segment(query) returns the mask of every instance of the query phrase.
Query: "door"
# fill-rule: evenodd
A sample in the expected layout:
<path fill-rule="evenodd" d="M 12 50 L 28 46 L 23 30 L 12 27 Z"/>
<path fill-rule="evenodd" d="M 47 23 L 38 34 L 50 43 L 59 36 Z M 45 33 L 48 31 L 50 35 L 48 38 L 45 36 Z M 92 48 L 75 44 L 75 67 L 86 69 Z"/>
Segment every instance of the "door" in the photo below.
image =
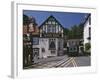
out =
<path fill-rule="evenodd" d="M 35 60 L 39 59 L 39 48 L 33 48 L 33 61 L 37 61 Z"/>
<path fill-rule="evenodd" d="M 58 39 L 58 55 L 60 55 L 58 56 L 63 55 L 63 40 L 62 39 Z"/>

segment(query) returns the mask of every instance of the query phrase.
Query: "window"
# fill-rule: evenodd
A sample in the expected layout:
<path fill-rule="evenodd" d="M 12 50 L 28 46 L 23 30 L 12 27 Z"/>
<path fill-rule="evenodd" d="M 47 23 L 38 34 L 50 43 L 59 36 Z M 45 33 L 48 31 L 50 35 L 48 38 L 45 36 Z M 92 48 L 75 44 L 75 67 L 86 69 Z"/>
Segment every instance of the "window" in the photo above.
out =
<path fill-rule="evenodd" d="M 47 32 L 46 31 L 46 25 L 44 25 L 43 28 L 43 33 Z"/>
<path fill-rule="evenodd" d="M 75 50 L 73 51 L 77 51 L 77 47 L 72 48 Z"/>
<path fill-rule="evenodd" d="M 38 45 L 39 43 L 39 38 L 33 38 L 33 45 Z"/>
<path fill-rule="evenodd" d="M 51 24 L 51 21 L 48 21 L 48 24 Z"/>
<path fill-rule="evenodd" d="M 53 21 L 52 24 L 55 24 L 55 21 Z"/>
<path fill-rule="evenodd" d="M 77 51 L 77 47 L 73 46 L 74 47 L 69 47 L 69 52 L 76 52 Z"/>
<path fill-rule="evenodd" d="M 89 17 L 89 25 L 91 25 L 91 17 Z"/>
<path fill-rule="evenodd" d="M 55 50 L 51 50 L 51 54 L 55 54 Z"/>
<path fill-rule="evenodd" d="M 47 32 L 51 32 L 51 26 L 48 26 L 47 28 Z"/>
<path fill-rule="evenodd" d="M 42 48 L 42 52 L 45 52 L 45 48 Z"/>
<path fill-rule="evenodd" d="M 56 27 L 54 25 L 52 28 L 52 32 L 55 33 L 56 31 Z"/>
<path fill-rule="evenodd" d="M 72 48 L 69 48 L 69 52 L 72 52 Z"/>
<path fill-rule="evenodd" d="M 32 23 L 30 23 L 29 26 L 29 32 L 34 32 L 35 30 L 35 29 Z"/>
<path fill-rule="evenodd" d="M 89 26 L 89 38 L 91 35 L 91 28 Z"/>
<path fill-rule="evenodd" d="M 55 33 L 56 32 L 56 28 L 55 25 L 48 24 L 47 28 L 47 32 L 51 32 Z"/>

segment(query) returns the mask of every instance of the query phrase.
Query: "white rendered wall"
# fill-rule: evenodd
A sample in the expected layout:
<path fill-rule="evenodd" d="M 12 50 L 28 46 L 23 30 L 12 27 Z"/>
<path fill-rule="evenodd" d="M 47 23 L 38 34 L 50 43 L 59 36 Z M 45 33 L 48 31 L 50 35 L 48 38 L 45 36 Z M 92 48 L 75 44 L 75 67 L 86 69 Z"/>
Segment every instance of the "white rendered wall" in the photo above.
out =
<path fill-rule="evenodd" d="M 89 25 L 89 18 L 84 27 L 84 37 L 83 35 L 84 39 L 84 46 L 86 42 L 87 43 L 90 41 L 87 39 L 89 36 L 89 27 L 91 27 L 91 25 Z"/>
<path fill-rule="evenodd" d="M 49 50 L 49 38 L 40 38 L 39 41 L 39 57 L 42 58 L 47 58 L 49 56 L 57 56 L 57 42 L 58 42 L 56 38 L 56 44 L 55 42 L 56 46 L 56 48 L 55 52 L 56 50 L 55 54 L 51 54 L 51 50 Z M 43 51 L 40 49 L 44 48 L 45 50 L 45 52 L 41 52 Z"/>

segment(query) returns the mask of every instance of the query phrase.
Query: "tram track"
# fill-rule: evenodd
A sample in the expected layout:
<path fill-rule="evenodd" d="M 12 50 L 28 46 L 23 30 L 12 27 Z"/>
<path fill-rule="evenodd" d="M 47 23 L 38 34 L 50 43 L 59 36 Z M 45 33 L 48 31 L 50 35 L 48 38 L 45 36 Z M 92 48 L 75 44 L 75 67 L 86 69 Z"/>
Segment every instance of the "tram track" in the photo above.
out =
<path fill-rule="evenodd" d="M 66 67 L 70 64 L 72 63 L 73 67 L 77 67 L 77 63 L 75 62 L 75 58 L 73 57 L 69 58 L 68 59 L 62 60 L 51 67 L 57 67 L 55 68 L 60 67 L 65 67 L 66 65 Z"/>
<path fill-rule="evenodd" d="M 71 64 L 73 67 L 77 67 L 77 64 L 74 57 L 68 57 L 70 58 L 65 58 L 55 63 L 56 62 L 52 62 L 42 63 L 38 63 L 34 65 L 33 65 L 30 67 L 34 66 L 32 67 L 43 68 L 54 68 L 67 67 Z"/>

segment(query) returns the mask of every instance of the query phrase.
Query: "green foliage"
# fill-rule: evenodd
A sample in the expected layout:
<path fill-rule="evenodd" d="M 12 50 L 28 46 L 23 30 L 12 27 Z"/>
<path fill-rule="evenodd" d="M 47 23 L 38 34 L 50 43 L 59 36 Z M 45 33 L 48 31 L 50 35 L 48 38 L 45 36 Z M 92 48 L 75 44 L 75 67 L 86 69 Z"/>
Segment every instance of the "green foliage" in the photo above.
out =
<path fill-rule="evenodd" d="M 91 55 L 91 44 L 90 43 L 86 43 L 85 46 L 85 54 L 86 56 Z"/>
<path fill-rule="evenodd" d="M 29 23 L 29 17 L 27 15 L 23 15 L 23 25 L 28 25 Z"/>
<path fill-rule="evenodd" d="M 69 31 L 69 29 L 65 28 L 64 29 L 64 35 L 68 35 Z"/>
<path fill-rule="evenodd" d="M 28 25 L 30 23 L 34 23 L 34 25 L 37 25 L 36 21 L 34 17 L 30 17 L 26 15 L 23 15 L 23 25 Z"/>
<path fill-rule="evenodd" d="M 89 56 L 91 55 L 91 44 L 90 43 L 86 43 L 85 46 L 85 50 L 84 55 Z"/>
<path fill-rule="evenodd" d="M 70 29 L 65 28 L 64 31 L 64 35 L 67 35 L 68 37 L 68 39 L 79 39 L 83 38 L 83 24 L 81 23 L 82 24 L 72 26 Z"/>
<path fill-rule="evenodd" d="M 91 45 L 89 44 L 91 43 L 87 43 L 86 42 L 85 47 L 86 52 L 90 52 Z"/>

